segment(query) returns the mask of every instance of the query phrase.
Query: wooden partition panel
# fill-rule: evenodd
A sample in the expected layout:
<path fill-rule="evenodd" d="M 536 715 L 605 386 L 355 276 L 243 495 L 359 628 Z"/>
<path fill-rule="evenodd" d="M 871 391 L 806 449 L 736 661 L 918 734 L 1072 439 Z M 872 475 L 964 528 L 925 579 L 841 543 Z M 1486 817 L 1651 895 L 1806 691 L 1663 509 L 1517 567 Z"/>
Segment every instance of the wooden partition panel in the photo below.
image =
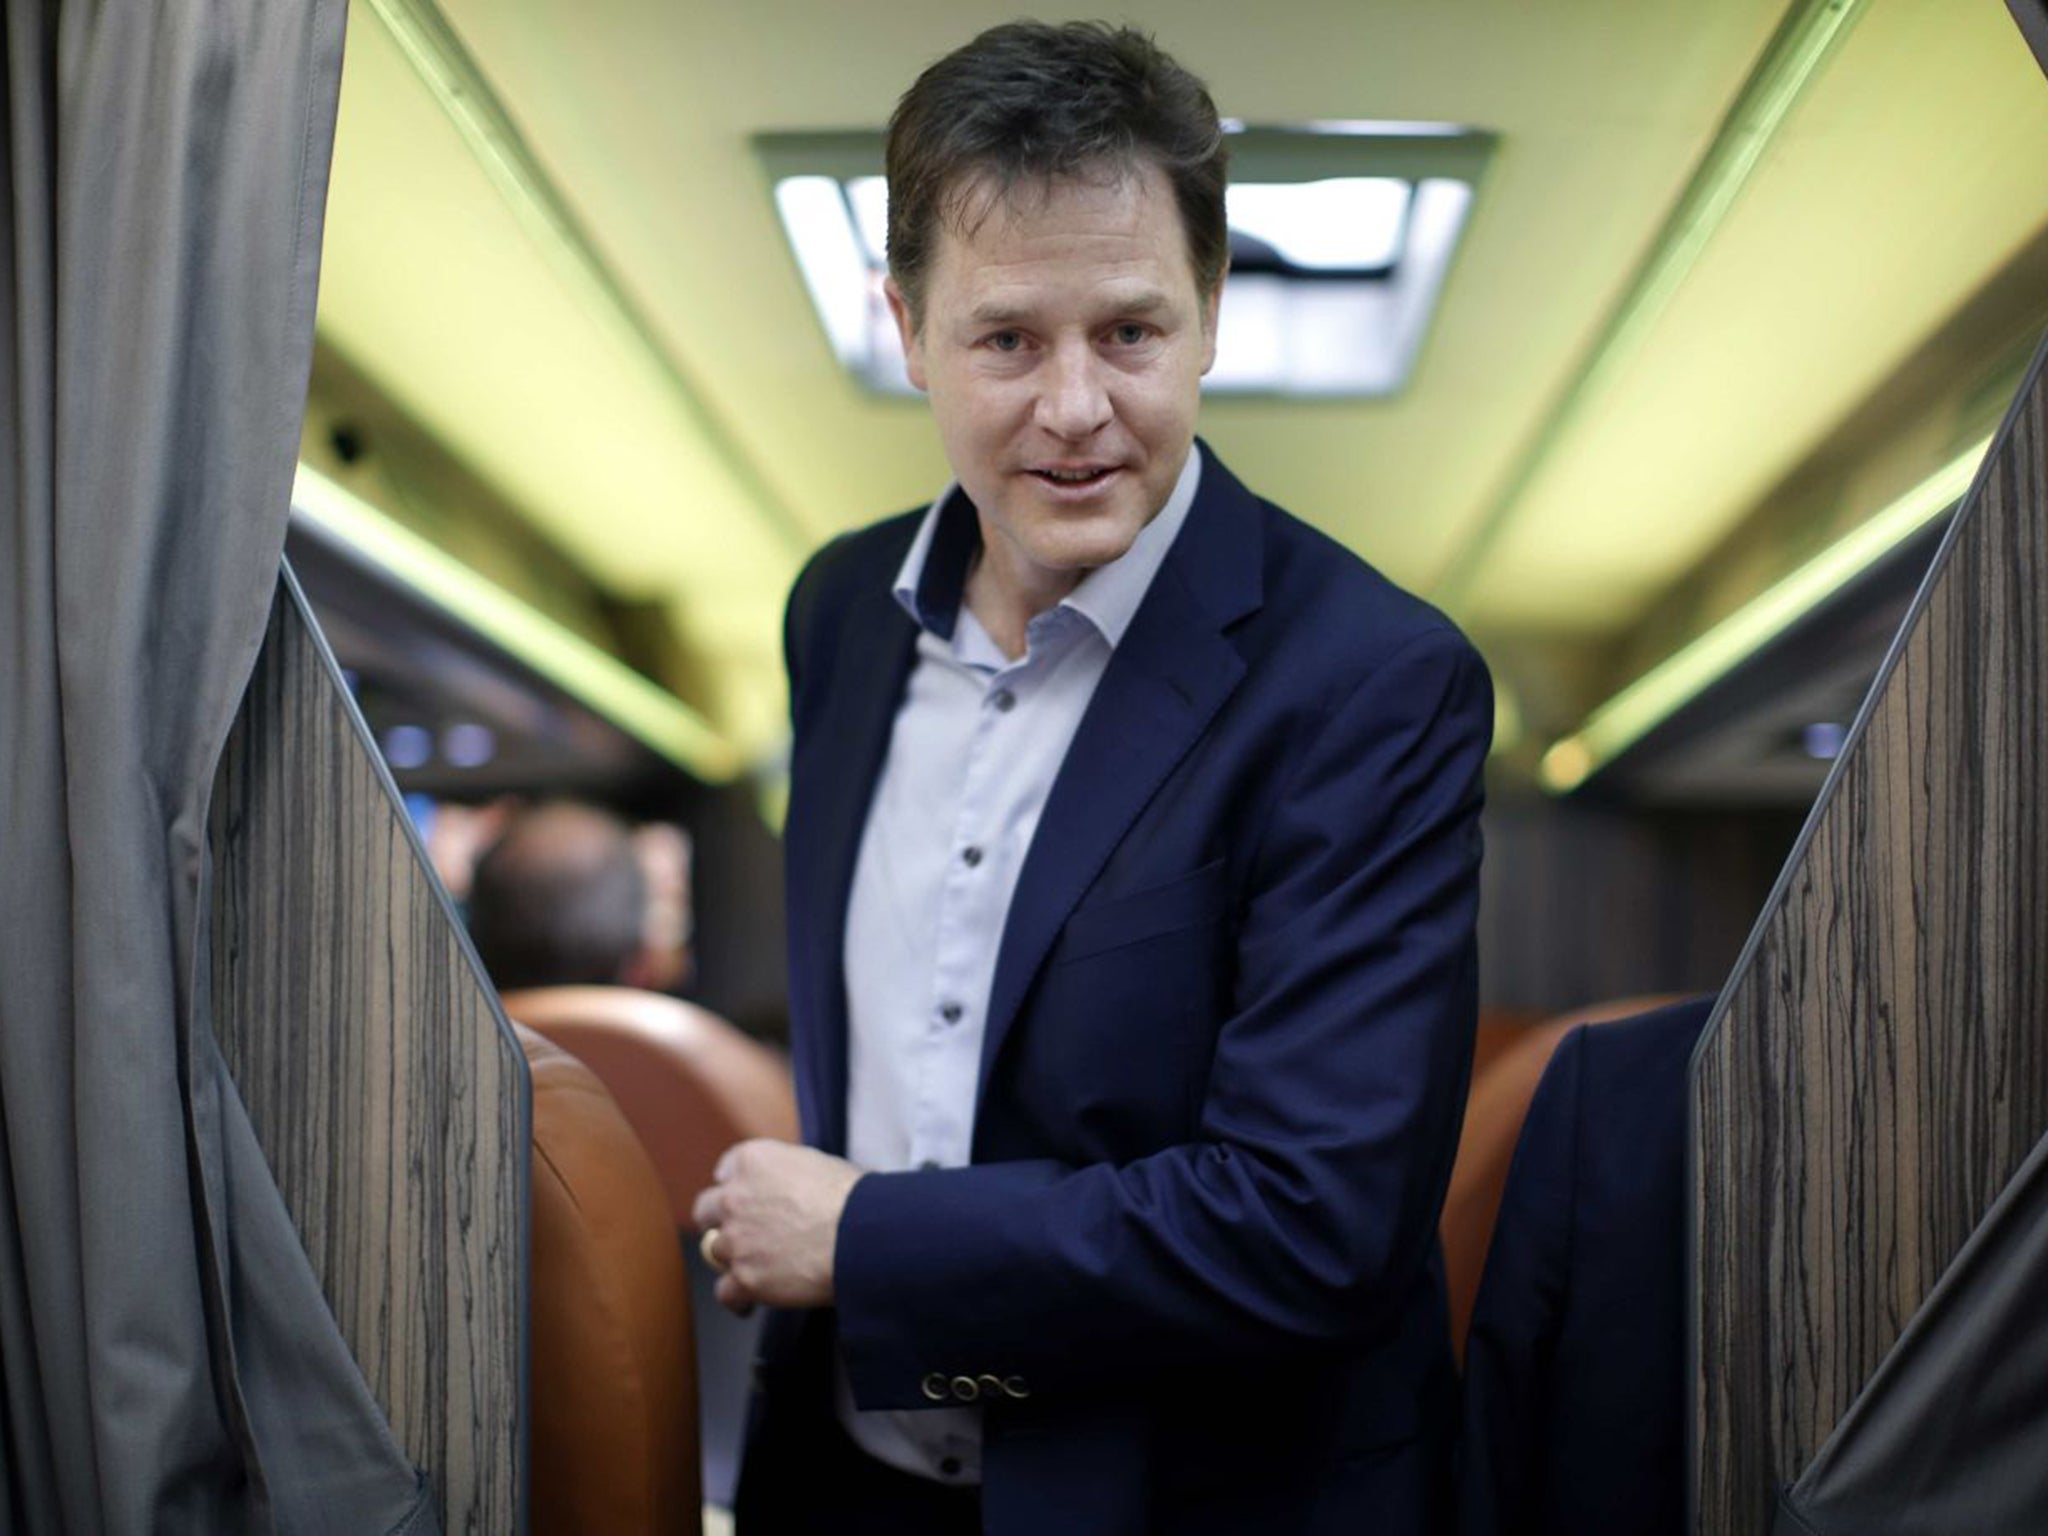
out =
<path fill-rule="evenodd" d="M 406 1453 L 433 1478 L 447 1535 L 503 1536 L 524 1530 L 524 1352 L 530 1087 L 523 1056 L 473 958 L 289 573 L 281 584 L 262 652 L 218 776 L 212 834 L 216 869 L 214 938 L 221 1046 L 331 1309 Z"/>
<path fill-rule="evenodd" d="M 2040 356 L 1948 537 L 1733 977 L 1693 1065 L 1695 1531 L 1721 1536 L 1768 1531 L 1777 1487 L 1803 1470 L 2026 1153 L 2048 1128 L 2048 464 L 2048 408 Z"/>

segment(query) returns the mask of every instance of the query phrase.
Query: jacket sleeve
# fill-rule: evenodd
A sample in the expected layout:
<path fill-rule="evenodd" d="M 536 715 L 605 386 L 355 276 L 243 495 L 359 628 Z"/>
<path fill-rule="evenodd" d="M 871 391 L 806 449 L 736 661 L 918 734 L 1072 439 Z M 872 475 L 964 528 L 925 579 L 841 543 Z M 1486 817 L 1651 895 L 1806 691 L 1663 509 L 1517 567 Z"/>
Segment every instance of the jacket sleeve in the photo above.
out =
<path fill-rule="evenodd" d="M 785 670 L 788 683 L 788 708 L 793 725 L 798 714 L 802 684 L 812 636 L 816 631 L 818 610 L 827 575 L 847 541 L 847 536 L 842 535 L 829 542 L 810 556 L 793 583 L 785 607 L 782 633 Z"/>
<path fill-rule="evenodd" d="M 1563 1317 L 1571 1247 L 1580 1082 L 1586 1026 L 1579 1026 L 1561 1041 L 1537 1087 L 1514 1154 L 1465 1345 L 1464 1416 L 1457 1475 L 1460 1536 L 1506 1536 L 1545 1527 L 1543 1492 L 1549 1369 Z"/>
<path fill-rule="evenodd" d="M 1216 1043 L 1197 1139 L 1120 1166 L 1017 1162 L 863 1177 L 840 1222 L 836 1280 L 839 1338 L 862 1407 L 925 1407 L 929 1375 L 996 1381 L 1052 1402 L 1121 1390 L 1157 1366 L 1263 1359 L 1371 1338 L 1407 1300 L 1432 1250 L 1466 1087 L 1477 992 L 1475 935 L 1482 771 L 1493 717 L 1485 666 L 1457 632 L 1443 625 L 1419 634 L 1334 700 L 1281 783 L 1260 834 L 1237 926 L 1235 991 Z"/>

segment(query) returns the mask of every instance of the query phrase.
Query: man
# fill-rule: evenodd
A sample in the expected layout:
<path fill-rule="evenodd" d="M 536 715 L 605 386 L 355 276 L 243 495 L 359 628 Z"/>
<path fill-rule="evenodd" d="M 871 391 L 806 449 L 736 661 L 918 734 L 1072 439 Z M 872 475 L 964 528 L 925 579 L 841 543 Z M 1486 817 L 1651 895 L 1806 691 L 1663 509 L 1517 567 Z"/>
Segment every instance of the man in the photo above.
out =
<path fill-rule="evenodd" d="M 648 886 L 632 833 L 621 821 L 596 807 L 563 800 L 519 811 L 478 861 L 471 879 L 467 924 L 479 957 L 500 990 L 562 985 L 647 985 L 652 968 L 646 941 Z"/>
<path fill-rule="evenodd" d="M 787 620 L 795 740 L 787 837 L 796 1067 L 808 1149 L 753 1142 L 730 1151 L 696 1213 L 727 1304 L 773 1306 L 738 1514 L 741 1532 L 1417 1532 L 1438 1529 L 1453 1397 L 1434 1224 L 1454 1148 L 1474 1025 L 1478 783 L 1492 719 L 1485 669 L 1448 621 L 1240 485 L 1192 435 L 1227 262 L 1223 141 L 1207 91 L 1139 34 L 1095 25 L 997 27 L 925 71 L 891 119 L 890 302 L 958 481 L 929 509 L 836 541 L 799 578 Z"/>
<path fill-rule="evenodd" d="M 1662 1536 L 1685 1527 L 1686 1158 L 1690 1060 L 1716 1000 L 1706 995 L 1621 1021 L 1579 1025 L 1560 1042 L 1533 1096 L 1502 1197 L 1466 1344 L 1457 1503 L 1461 1536 L 1558 1536 L 1595 1530 L 1606 1536 Z"/>

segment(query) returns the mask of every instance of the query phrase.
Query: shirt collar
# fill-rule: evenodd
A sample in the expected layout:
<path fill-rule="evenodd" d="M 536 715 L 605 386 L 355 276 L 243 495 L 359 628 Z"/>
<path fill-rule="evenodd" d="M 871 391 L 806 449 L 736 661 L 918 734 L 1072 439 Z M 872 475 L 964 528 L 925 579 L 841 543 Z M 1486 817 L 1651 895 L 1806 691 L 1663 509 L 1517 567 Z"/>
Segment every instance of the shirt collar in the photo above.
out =
<path fill-rule="evenodd" d="M 953 639 L 967 574 L 982 541 L 975 507 L 956 482 L 944 490 L 926 512 L 894 582 L 894 598 L 919 625 L 942 639 Z M 1072 609 L 1092 624 L 1114 648 L 1120 642 L 1187 517 L 1198 490 L 1201 473 L 1201 450 L 1193 445 L 1165 505 L 1117 560 L 1089 571 L 1059 606 Z"/>

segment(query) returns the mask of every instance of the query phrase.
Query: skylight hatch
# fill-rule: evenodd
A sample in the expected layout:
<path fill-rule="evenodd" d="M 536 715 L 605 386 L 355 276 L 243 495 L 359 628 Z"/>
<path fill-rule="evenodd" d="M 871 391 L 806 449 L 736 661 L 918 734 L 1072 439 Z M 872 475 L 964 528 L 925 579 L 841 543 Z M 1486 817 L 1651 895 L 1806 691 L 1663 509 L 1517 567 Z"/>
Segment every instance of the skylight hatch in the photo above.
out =
<path fill-rule="evenodd" d="M 1411 371 L 1465 223 L 1492 137 L 1449 125 L 1362 123 L 1349 133 L 1321 123 L 1304 130 L 1238 129 L 1227 203 L 1233 267 L 1224 291 L 1216 365 L 1204 385 L 1212 393 L 1336 397 L 1385 396 L 1400 390 Z M 866 144 L 878 164 L 880 143 L 865 135 L 825 140 L 763 140 L 778 210 L 820 322 L 840 363 L 863 385 L 886 394 L 913 394 L 885 297 L 887 186 L 881 175 L 840 170 Z M 822 142 L 815 170 L 793 167 Z"/>

